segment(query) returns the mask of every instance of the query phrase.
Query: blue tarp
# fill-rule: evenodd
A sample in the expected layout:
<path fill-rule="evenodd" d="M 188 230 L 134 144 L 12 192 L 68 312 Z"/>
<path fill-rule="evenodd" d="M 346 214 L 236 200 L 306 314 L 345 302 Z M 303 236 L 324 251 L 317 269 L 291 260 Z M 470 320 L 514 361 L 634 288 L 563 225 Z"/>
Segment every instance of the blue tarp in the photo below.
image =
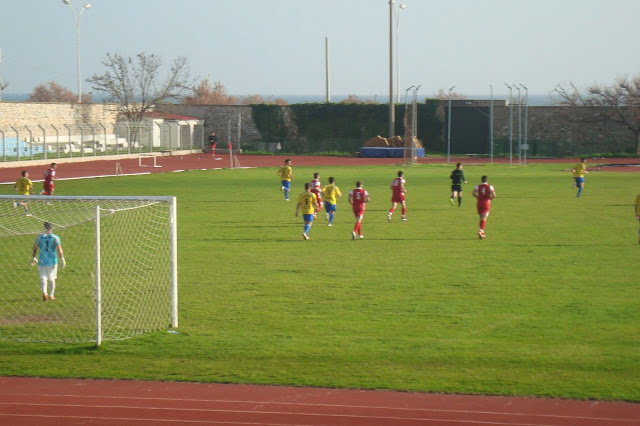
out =
<path fill-rule="evenodd" d="M 375 147 L 361 147 L 359 151 L 359 157 L 370 158 L 404 158 L 404 148 L 397 148 Z M 416 148 L 416 157 L 424 157 L 425 153 L 424 148 Z"/>

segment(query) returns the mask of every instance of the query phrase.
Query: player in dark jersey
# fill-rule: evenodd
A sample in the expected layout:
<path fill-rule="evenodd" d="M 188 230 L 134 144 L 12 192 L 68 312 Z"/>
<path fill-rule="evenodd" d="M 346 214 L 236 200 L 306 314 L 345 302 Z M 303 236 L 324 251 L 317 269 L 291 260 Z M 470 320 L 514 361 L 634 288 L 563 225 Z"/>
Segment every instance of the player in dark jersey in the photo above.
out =
<path fill-rule="evenodd" d="M 458 207 L 460 207 L 462 202 L 462 183 L 466 184 L 467 182 L 464 176 L 462 163 L 457 163 L 456 169 L 451 172 L 450 179 L 452 180 L 451 189 L 451 193 L 450 202 L 452 206 L 455 205 L 455 199 L 457 196 L 458 203 Z"/>

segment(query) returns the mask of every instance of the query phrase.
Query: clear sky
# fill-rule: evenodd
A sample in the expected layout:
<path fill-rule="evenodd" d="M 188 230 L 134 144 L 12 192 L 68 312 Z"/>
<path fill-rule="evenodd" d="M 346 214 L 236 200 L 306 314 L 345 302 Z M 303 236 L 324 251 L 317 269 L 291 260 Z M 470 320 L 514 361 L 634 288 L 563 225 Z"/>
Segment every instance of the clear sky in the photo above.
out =
<path fill-rule="evenodd" d="M 80 15 L 81 66 L 83 78 L 106 71 L 101 62 L 107 52 L 131 56 L 139 52 L 156 53 L 167 63 L 181 55 L 188 58 L 193 76 L 222 82 L 229 94 L 273 96 L 325 94 L 325 36 L 330 40 L 331 96 L 354 94 L 363 97 L 387 96 L 389 92 L 389 0 L 88 0 L 92 7 Z M 421 84 L 420 94 L 426 97 L 455 84 L 455 92 L 467 95 L 488 94 L 492 84 L 496 94 L 507 93 L 504 83 L 521 83 L 533 94 L 547 94 L 558 84 L 573 82 L 581 88 L 593 83 L 612 83 L 617 77 L 640 74 L 637 25 L 640 14 L 640 0 L 396 0 L 396 4 L 405 3 L 407 7 L 399 12 L 400 93 L 413 84 Z M 11 84 L 4 93 L 30 93 L 36 85 L 53 80 L 75 92 L 77 88 L 75 23 L 71 9 L 60 0 L 2 0 L 0 11 L 0 75 Z M 79 13 L 86 1 L 72 0 L 73 6 Z M 87 83 L 83 83 L 83 92 L 92 91 Z"/>

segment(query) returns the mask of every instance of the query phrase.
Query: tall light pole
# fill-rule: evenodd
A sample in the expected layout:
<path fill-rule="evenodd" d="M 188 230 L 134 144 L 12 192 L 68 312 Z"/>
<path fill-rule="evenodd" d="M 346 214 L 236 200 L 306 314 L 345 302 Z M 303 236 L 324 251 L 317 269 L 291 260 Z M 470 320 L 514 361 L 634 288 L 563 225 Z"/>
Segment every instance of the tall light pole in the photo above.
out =
<path fill-rule="evenodd" d="M 525 88 L 525 113 L 524 134 L 524 165 L 526 165 L 527 152 L 528 148 L 528 138 L 527 134 L 528 116 L 528 88 L 520 83 L 520 85 L 524 90 Z"/>
<path fill-rule="evenodd" d="M 493 164 L 494 152 L 494 138 L 493 131 L 494 113 L 493 106 L 494 108 L 493 95 L 493 87 L 494 86 L 490 85 L 490 113 L 489 122 L 490 156 L 490 160 Z"/>
<path fill-rule="evenodd" d="M 394 84 L 393 71 L 394 71 L 393 48 L 393 10 L 394 0 L 389 0 L 389 105 L 388 122 L 389 128 L 388 132 L 390 138 L 394 136 L 395 130 Z"/>
<path fill-rule="evenodd" d="M 518 157 L 520 165 L 522 162 L 522 156 L 521 152 L 522 148 L 522 134 L 521 127 L 522 129 L 521 98 L 521 93 L 520 88 L 517 84 L 513 84 L 516 89 L 518 93 Z"/>
<path fill-rule="evenodd" d="M 399 45 L 399 27 L 400 11 L 405 9 L 407 7 L 405 3 L 398 5 L 398 10 L 395 15 L 396 35 L 396 87 L 397 103 L 401 102 L 400 96 L 401 96 L 399 88 L 400 70 Z"/>
<path fill-rule="evenodd" d="M 513 114 L 512 101 L 512 87 L 505 83 L 506 84 L 504 85 L 508 87 L 510 92 L 509 97 L 509 165 L 511 168 L 512 164 L 512 133 L 513 135 L 512 128 L 512 118 Z"/>
<path fill-rule="evenodd" d="M 449 88 L 448 95 L 448 122 L 447 143 L 447 163 L 450 163 L 450 156 L 451 134 L 451 102 L 452 90 L 457 86 L 453 86 Z"/>
<path fill-rule="evenodd" d="M 325 55 L 326 65 L 325 69 L 326 79 L 326 102 L 329 103 L 330 101 L 330 67 L 329 44 L 329 38 L 325 36 Z"/>
<path fill-rule="evenodd" d="M 80 21 L 82 14 L 85 10 L 91 8 L 91 4 L 86 3 L 81 10 L 79 14 L 77 14 L 70 0 L 63 0 L 63 4 L 69 5 L 73 13 L 76 33 L 76 49 L 77 65 L 78 103 L 82 103 L 82 89 L 81 82 L 80 59 L 80 37 L 79 33 Z"/>

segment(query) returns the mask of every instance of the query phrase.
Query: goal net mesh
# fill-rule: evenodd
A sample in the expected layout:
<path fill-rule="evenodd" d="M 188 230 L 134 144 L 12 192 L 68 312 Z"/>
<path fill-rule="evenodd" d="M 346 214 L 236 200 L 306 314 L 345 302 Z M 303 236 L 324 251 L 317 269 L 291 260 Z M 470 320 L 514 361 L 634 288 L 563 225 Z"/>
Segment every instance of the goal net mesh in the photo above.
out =
<path fill-rule="evenodd" d="M 30 196 L 26 207 L 21 198 L 0 195 L 0 339 L 27 342 L 84 342 L 125 339 L 139 334 L 168 328 L 172 323 L 172 267 L 170 197 L 141 198 L 133 197 L 62 197 Z M 37 266 L 30 266 L 32 249 L 37 235 L 43 233 L 45 220 L 53 225 L 53 233 L 60 237 L 67 265 L 65 269 L 58 268 L 54 300 L 44 301 Z M 96 217 L 98 210 L 100 215 L 100 248 L 96 251 Z M 98 312 L 100 312 L 101 334 L 97 339 Z M 100 280 L 96 277 L 98 252 L 100 260 Z M 98 309 L 97 286 L 100 282 L 100 304 Z"/>

